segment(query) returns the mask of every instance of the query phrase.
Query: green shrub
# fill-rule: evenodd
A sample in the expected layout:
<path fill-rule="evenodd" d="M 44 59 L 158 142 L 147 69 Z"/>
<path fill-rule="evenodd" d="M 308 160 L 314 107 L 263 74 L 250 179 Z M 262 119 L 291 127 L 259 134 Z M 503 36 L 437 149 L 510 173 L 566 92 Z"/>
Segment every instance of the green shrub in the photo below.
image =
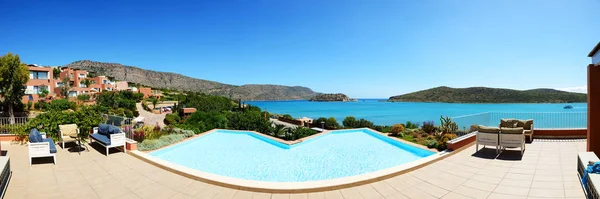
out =
<path fill-rule="evenodd" d="M 79 95 L 77 96 L 77 100 L 82 101 L 88 101 L 90 99 L 90 95 L 84 94 Z"/>
<path fill-rule="evenodd" d="M 327 118 L 321 117 L 315 120 L 313 120 L 312 127 L 315 127 L 322 128 L 322 126 L 324 126 L 327 120 Z"/>
<path fill-rule="evenodd" d="M 479 128 L 478 125 L 474 124 L 470 126 L 469 133 L 471 132 L 478 131 Z"/>
<path fill-rule="evenodd" d="M 355 117 L 351 116 L 347 116 L 343 121 L 342 123 L 345 129 L 346 128 L 354 128 L 358 126 L 358 122 Z"/>
<path fill-rule="evenodd" d="M 438 142 L 434 140 L 429 140 L 428 142 L 427 140 L 427 145 L 425 145 L 429 148 L 436 148 L 437 150 L 438 146 Z"/>
<path fill-rule="evenodd" d="M 181 120 L 180 115 L 179 117 L 178 113 L 174 113 L 172 114 L 168 114 L 166 115 L 164 120 L 163 122 L 167 125 L 172 125 L 179 124 Z"/>
<path fill-rule="evenodd" d="M 294 120 L 292 119 L 294 119 L 291 115 L 287 114 L 284 114 L 282 117 L 286 119 Z"/>
<path fill-rule="evenodd" d="M 34 109 L 37 110 L 41 110 L 41 106 L 40 102 L 36 102 L 35 104 L 34 102 Z"/>
<path fill-rule="evenodd" d="M 439 139 L 438 143 L 438 147 L 437 147 L 439 151 L 443 151 L 443 150 L 447 149 L 447 145 L 446 142 L 453 139 L 457 138 L 457 135 L 455 134 L 445 134 Z"/>
<path fill-rule="evenodd" d="M 38 128 L 41 132 L 45 132 L 49 135 L 47 136 L 52 138 L 56 141 L 58 138 L 58 125 L 69 124 L 76 124 L 80 130 L 84 135 L 90 132 L 92 128 L 103 122 L 103 118 L 101 117 L 100 113 L 92 108 L 88 107 L 82 107 L 80 110 L 72 112 L 66 111 L 61 111 L 51 110 L 45 113 L 41 114 L 27 122 L 27 127 L 24 132 L 19 132 L 26 135 L 27 135 L 32 128 Z"/>
<path fill-rule="evenodd" d="M 129 110 L 130 109 L 125 109 L 124 112 L 125 117 L 129 118 L 133 118 L 134 116 L 133 111 Z"/>
<path fill-rule="evenodd" d="M 33 102 L 32 101 L 28 101 L 27 104 L 27 110 L 31 110 L 33 107 Z"/>
<path fill-rule="evenodd" d="M 51 102 L 49 106 L 50 106 L 49 109 L 52 110 L 58 111 L 67 110 L 71 108 L 71 104 L 73 104 L 66 99 L 56 99 Z"/>

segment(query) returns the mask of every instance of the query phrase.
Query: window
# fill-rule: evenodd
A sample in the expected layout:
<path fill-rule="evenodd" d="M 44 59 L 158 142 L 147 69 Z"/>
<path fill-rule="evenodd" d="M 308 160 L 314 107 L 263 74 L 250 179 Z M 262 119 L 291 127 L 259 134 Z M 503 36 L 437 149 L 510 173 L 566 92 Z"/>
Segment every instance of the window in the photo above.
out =
<path fill-rule="evenodd" d="M 102 82 L 104 82 L 101 84 L 107 84 L 107 80 L 103 80 Z"/>
<path fill-rule="evenodd" d="M 85 78 L 87 76 L 84 74 L 79 74 L 79 78 Z"/>
<path fill-rule="evenodd" d="M 29 71 L 30 80 L 31 79 L 48 79 L 48 72 L 34 71 Z"/>
<path fill-rule="evenodd" d="M 33 86 L 33 94 L 39 94 L 39 86 Z"/>

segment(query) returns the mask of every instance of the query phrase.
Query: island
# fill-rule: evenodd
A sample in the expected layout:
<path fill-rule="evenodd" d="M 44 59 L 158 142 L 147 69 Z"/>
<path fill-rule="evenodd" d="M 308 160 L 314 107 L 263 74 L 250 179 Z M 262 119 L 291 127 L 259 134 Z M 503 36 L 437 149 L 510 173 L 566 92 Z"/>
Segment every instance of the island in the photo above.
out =
<path fill-rule="evenodd" d="M 456 103 L 568 103 L 587 102 L 587 94 L 569 92 L 551 89 L 514 90 L 510 89 L 480 87 L 460 88 L 453 88 L 443 86 L 401 95 L 393 96 L 388 99 L 389 102 L 433 102 Z"/>
<path fill-rule="evenodd" d="M 320 102 L 345 102 L 356 101 L 358 100 L 350 98 L 346 95 L 341 93 L 337 93 L 335 94 L 319 94 L 311 98 L 309 101 Z"/>

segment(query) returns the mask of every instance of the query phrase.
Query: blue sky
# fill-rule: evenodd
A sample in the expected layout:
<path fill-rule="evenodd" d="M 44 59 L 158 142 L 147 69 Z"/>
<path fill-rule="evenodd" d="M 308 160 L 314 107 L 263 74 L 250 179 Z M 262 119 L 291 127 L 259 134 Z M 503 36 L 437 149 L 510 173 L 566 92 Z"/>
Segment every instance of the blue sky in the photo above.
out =
<path fill-rule="evenodd" d="M 248 84 L 274 84 L 307 86 L 318 92 L 342 92 L 354 97 L 386 97 L 438 86 L 464 87 L 479 86 L 521 89 L 542 88 L 575 89 L 586 85 L 586 65 L 591 61 L 586 56 L 600 39 L 600 22 L 597 16 L 600 0 L 544 1 L 508 0 L 504 1 L 456 0 L 424 1 L 372 0 L 339 0 L 187 1 L 28 1 L 4 0 L 0 3 L 0 53 L 12 52 L 19 54 L 24 62 L 45 65 L 63 65 L 79 60 L 89 60 L 120 63 L 153 70 L 181 73 L 188 76 L 237 85 Z"/>

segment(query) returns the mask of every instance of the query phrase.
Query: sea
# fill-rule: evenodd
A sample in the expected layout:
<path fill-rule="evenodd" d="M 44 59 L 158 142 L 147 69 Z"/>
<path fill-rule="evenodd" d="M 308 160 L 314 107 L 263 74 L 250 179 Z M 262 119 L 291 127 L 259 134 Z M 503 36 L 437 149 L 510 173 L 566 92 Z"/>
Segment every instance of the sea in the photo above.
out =
<path fill-rule="evenodd" d="M 375 125 L 391 125 L 399 123 L 405 123 L 408 121 L 420 123 L 427 121 L 433 121 L 438 124 L 440 116 L 455 117 L 488 112 L 513 113 L 559 113 L 581 113 L 578 115 L 586 115 L 587 109 L 587 103 L 526 103 L 492 104 L 450 103 L 399 102 L 387 102 L 386 99 L 359 99 L 355 102 L 311 102 L 306 100 L 288 101 L 249 101 L 244 103 L 260 107 L 262 109 L 272 113 L 283 114 L 289 114 L 295 118 L 306 117 L 315 119 L 321 117 L 335 117 L 340 124 L 346 116 L 353 116 L 358 119 L 363 118 L 373 122 Z M 564 109 L 568 105 L 572 106 L 572 109 Z"/>

